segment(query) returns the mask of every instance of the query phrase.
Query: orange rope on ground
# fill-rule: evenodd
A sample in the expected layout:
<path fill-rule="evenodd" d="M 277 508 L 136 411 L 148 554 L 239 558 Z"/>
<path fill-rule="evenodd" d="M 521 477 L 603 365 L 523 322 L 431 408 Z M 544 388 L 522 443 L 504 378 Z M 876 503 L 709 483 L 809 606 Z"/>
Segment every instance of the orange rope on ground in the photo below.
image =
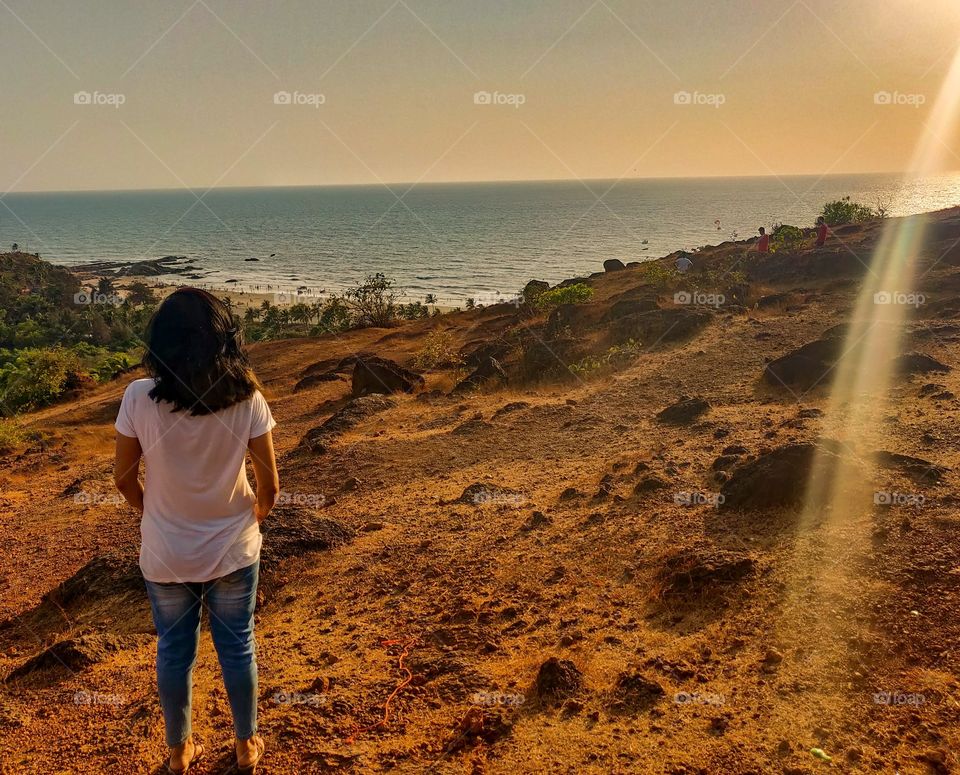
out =
<path fill-rule="evenodd" d="M 404 660 L 408 655 L 411 648 L 417 639 L 413 638 L 405 643 L 399 640 L 385 640 L 380 643 L 385 647 L 403 644 L 403 650 L 399 656 L 398 665 L 401 671 L 406 673 L 406 677 L 398 683 L 385 702 L 383 707 L 384 713 L 383 718 L 369 726 L 355 729 L 346 739 L 345 743 L 352 744 L 355 740 L 357 735 L 370 731 L 387 723 L 389 719 L 390 704 L 400 691 L 410 683 L 414 675 L 404 664 Z"/>

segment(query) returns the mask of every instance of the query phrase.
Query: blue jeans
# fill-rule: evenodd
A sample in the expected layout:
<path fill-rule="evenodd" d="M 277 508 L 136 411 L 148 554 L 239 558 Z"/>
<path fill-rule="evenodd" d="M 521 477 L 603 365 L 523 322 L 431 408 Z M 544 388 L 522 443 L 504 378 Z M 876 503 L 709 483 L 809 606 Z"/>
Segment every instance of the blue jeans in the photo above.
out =
<path fill-rule="evenodd" d="M 200 583 L 169 583 L 145 582 L 158 638 L 156 662 L 159 694 L 165 722 L 167 746 L 173 747 L 185 743 L 191 732 L 192 674 L 197 655 L 202 608 L 204 604 L 209 612 L 210 627 L 232 713 L 236 738 L 247 739 L 257 733 L 257 689 L 258 685 L 254 630 L 254 614 L 259 567 L 258 562 L 212 581 Z"/>

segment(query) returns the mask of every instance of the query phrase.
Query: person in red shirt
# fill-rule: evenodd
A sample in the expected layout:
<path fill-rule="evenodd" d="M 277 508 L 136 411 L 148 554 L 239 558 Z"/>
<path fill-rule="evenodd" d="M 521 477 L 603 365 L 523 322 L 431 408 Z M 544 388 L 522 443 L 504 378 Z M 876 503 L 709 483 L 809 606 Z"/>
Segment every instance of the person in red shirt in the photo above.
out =
<path fill-rule="evenodd" d="M 759 230 L 760 237 L 756 246 L 757 251 L 761 253 L 769 253 L 769 247 L 770 237 L 766 232 L 764 227 L 760 227 Z"/>
<path fill-rule="evenodd" d="M 828 233 L 828 229 L 823 216 L 817 217 L 816 226 L 816 238 L 815 247 L 819 248 L 824 246 Z"/>

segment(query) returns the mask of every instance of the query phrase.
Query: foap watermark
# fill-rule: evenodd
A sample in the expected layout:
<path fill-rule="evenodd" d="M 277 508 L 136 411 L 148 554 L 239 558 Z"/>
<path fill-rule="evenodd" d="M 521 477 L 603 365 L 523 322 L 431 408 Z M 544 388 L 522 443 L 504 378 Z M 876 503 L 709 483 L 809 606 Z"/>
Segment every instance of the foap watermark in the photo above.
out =
<path fill-rule="evenodd" d="M 901 305 L 912 306 L 917 308 L 926 302 L 926 297 L 923 293 L 895 291 L 882 291 L 874 294 L 874 304 L 879 305 Z"/>
<path fill-rule="evenodd" d="M 873 497 L 874 504 L 884 506 L 922 506 L 925 501 L 925 496 L 921 494 L 892 492 L 876 491 Z"/>
<path fill-rule="evenodd" d="M 93 691 L 80 690 L 73 694 L 73 702 L 77 705 L 93 705 L 112 706 L 117 707 L 125 704 L 127 700 L 121 695 L 104 693 Z"/>
<path fill-rule="evenodd" d="M 720 493 L 713 493 L 691 492 L 684 491 L 675 493 L 673 499 L 674 503 L 678 505 L 688 506 L 707 505 L 718 507 L 725 502 L 725 496 Z"/>
<path fill-rule="evenodd" d="M 525 94 L 519 93 L 504 93 L 497 91 L 490 92 L 481 90 L 474 93 L 473 98 L 474 105 L 510 106 L 518 109 L 527 102 Z"/>
<path fill-rule="evenodd" d="M 95 291 L 81 291 L 73 295 L 74 303 L 78 305 L 87 305 L 96 304 L 118 306 L 122 304 L 123 300 L 117 293 L 103 293 Z"/>
<path fill-rule="evenodd" d="M 293 92 L 281 90 L 273 94 L 273 102 L 275 105 L 298 106 L 304 106 L 318 109 L 327 102 L 325 94 L 294 91 Z"/>
<path fill-rule="evenodd" d="M 885 91 L 881 90 L 874 94 L 874 104 L 884 106 L 905 106 L 917 108 L 926 103 L 926 95 L 922 93 L 902 93 L 898 91 Z"/>
<path fill-rule="evenodd" d="M 692 304 L 704 306 L 719 307 L 725 304 L 726 299 L 724 294 L 718 293 L 707 293 L 699 291 L 679 291 L 674 294 L 674 304 L 681 305 L 690 305 Z"/>
<path fill-rule="evenodd" d="M 717 706 L 726 704 L 724 695 L 715 693 L 677 692 L 673 698 L 674 703 L 683 705 L 688 704 L 712 705 Z"/>
<path fill-rule="evenodd" d="M 522 705 L 525 701 L 525 695 L 518 693 L 508 693 L 496 691 L 492 692 L 486 691 L 479 691 L 471 694 L 469 700 L 471 704 L 480 706 L 489 707 L 497 706 L 516 707 Z"/>
<path fill-rule="evenodd" d="M 85 505 L 110 505 L 119 506 L 125 503 L 124 499 L 121 495 L 113 493 L 109 494 L 81 491 L 74 494 L 73 499 L 74 503 Z"/>
<path fill-rule="evenodd" d="M 720 108 L 726 101 L 726 96 L 722 93 L 705 93 L 697 91 L 690 92 L 690 91 L 681 90 L 674 93 L 673 98 L 674 104 L 680 106 L 707 106 L 716 108 Z"/>
<path fill-rule="evenodd" d="M 491 306 L 499 304 L 510 304 L 518 308 L 523 302 L 522 296 L 518 294 L 510 295 L 506 295 L 498 293 L 484 292 L 470 296 L 474 301 L 477 306 Z"/>
<path fill-rule="evenodd" d="M 326 502 L 326 496 L 320 493 L 305 493 L 281 491 L 277 498 L 276 505 L 289 505 L 311 507 L 318 508 L 323 506 Z"/>
<path fill-rule="evenodd" d="M 475 505 L 507 505 L 518 507 L 524 504 L 526 500 L 525 496 L 519 493 L 511 493 L 492 490 L 482 490 L 473 494 L 472 501 Z"/>
<path fill-rule="evenodd" d="M 878 705 L 897 706 L 917 706 L 925 704 L 926 701 L 924 695 L 916 693 L 909 693 L 882 691 L 873 694 L 873 702 Z"/>
<path fill-rule="evenodd" d="M 85 91 L 79 91 L 74 93 L 73 98 L 74 105 L 93 106 L 101 106 L 112 107 L 117 109 L 126 102 L 126 96 L 122 93 L 111 93 L 96 91 L 91 92 Z"/>
<path fill-rule="evenodd" d="M 279 705 L 290 706 L 298 706 L 319 707 L 328 703 L 328 699 L 327 694 L 313 693 L 289 692 L 281 690 L 276 692 L 272 696 L 272 701 Z"/>

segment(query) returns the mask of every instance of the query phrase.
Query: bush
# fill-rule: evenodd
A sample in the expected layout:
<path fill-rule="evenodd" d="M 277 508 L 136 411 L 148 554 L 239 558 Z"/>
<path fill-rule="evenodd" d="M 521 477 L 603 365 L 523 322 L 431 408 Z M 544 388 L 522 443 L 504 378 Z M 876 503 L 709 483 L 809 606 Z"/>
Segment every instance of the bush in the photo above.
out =
<path fill-rule="evenodd" d="M 459 367 L 463 365 L 463 360 L 458 349 L 455 344 L 454 337 L 447 331 L 433 331 L 426 337 L 424 345 L 414 358 L 413 363 L 415 369 L 424 370 L 446 367 Z"/>
<path fill-rule="evenodd" d="M 388 327 L 395 321 L 397 314 L 397 294 L 394 288 L 395 282 L 381 273 L 375 273 L 344 294 L 344 302 L 350 308 L 356 327 Z"/>
<path fill-rule="evenodd" d="M 7 359 L 0 366 L 0 414 L 9 414 L 34 408 L 48 404 L 56 400 L 69 390 L 91 382 L 92 378 L 82 367 L 80 359 L 76 353 L 67 349 L 58 347 L 46 349 L 24 349 L 13 352 L 5 351 Z"/>
<path fill-rule="evenodd" d="M 773 229 L 770 242 L 770 248 L 771 252 L 794 252 L 800 250 L 803 244 L 804 236 L 802 229 L 788 224 L 777 224 Z"/>
<path fill-rule="evenodd" d="M 664 290 L 672 286 L 680 280 L 683 275 L 673 267 L 652 261 L 644 263 L 641 267 L 640 271 L 647 283 L 656 289 Z"/>
<path fill-rule="evenodd" d="M 8 454 L 22 447 L 28 441 L 28 434 L 16 420 L 4 419 L 0 419 L 0 455 Z"/>
<path fill-rule="evenodd" d="M 596 376 L 609 373 L 627 367 L 643 353 L 643 349 L 640 343 L 630 338 L 625 344 L 615 345 L 599 355 L 590 355 L 569 366 L 570 371 L 579 377 Z"/>
<path fill-rule="evenodd" d="M 550 310 L 564 304 L 578 304 L 587 302 L 593 296 L 593 289 L 581 282 L 564 287 L 560 287 L 544 291 L 537 296 L 535 302 L 536 307 L 542 311 Z"/>
<path fill-rule="evenodd" d="M 858 223 L 881 217 L 881 213 L 869 207 L 853 201 L 848 196 L 838 200 L 826 203 L 821 213 L 828 226 L 851 223 Z M 883 214 L 885 215 L 885 208 Z"/>

